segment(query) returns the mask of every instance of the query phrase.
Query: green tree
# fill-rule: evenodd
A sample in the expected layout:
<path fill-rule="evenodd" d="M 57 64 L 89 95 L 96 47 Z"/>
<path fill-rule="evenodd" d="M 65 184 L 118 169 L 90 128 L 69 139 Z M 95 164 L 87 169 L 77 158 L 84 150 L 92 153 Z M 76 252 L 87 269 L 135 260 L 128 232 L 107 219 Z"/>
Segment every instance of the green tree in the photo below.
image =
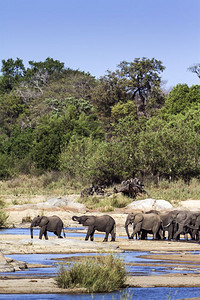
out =
<path fill-rule="evenodd" d="M 144 170 L 154 176 L 176 179 L 181 177 L 186 180 L 198 175 L 200 170 L 198 160 L 200 152 L 199 153 L 200 139 L 199 134 L 195 131 L 192 123 L 186 120 L 185 116 L 179 114 L 166 121 L 156 118 L 152 118 L 147 123 L 146 130 L 142 131 L 139 138 L 140 142 L 138 146 L 138 151 L 140 159 L 140 164 Z"/>
<path fill-rule="evenodd" d="M 47 72 L 48 76 L 51 76 L 55 74 L 59 74 L 63 72 L 64 68 L 64 63 L 60 62 L 59 60 L 55 60 L 52 58 L 48 57 L 44 62 L 40 61 L 40 62 L 29 61 L 30 68 L 27 68 L 26 78 L 27 77 L 28 79 L 28 77 L 32 78 L 33 75 L 42 72 L 40 71 Z"/>
<path fill-rule="evenodd" d="M 0 97 L 0 123 L 1 131 L 5 132 L 9 135 L 10 135 L 17 122 L 20 122 L 21 118 L 26 114 L 28 117 L 28 110 L 26 104 L 18 97 L 12 93 L 8 94 L 5 94 L 1 96 Z"/>
<path fill-rule="evenodd" d="M 135 100 L 138 110 L 138 112 L 141 112 L 146 115 L 148 112 L 148 106 L 150 99 L 154 99 L 155 103 L 157 100 L 162 103 L 162 95 L 160 87 L 161 79 L 159 74 L 166 68 L 162 64 L 162 62 L 154 58 L 150 59 L 144 57 L 141 59 L 136 57 L 133 62 L 122 61 L 118 66 L 116 73 L 123 88 L 125 88 L 127 93 L 131 99 Z"/>
<path fill-rule="evenodd" d="M 132 117 L 134 119 L 136 119 L 137 118 L 136 107 L 134 102 L 132 101 L 128 101 L 125 103 L 120 102 L 113 106 L 111 110 L 111 116 L 114 121 L 117 122 L 119 119 L 124 118 L 127 116 Z"/>
<path fill-rule="evenodd" d="M 3 76 L 0 82 L 0 92 L 3 93 L 10 92 L 13 88 L 15 86 L 23 79 L 26 71 L 22 60 L 18 58 L 15 60 L 14 60 L 11 58 L 7 60 L 2 59 L 2 66 L 1 71 Z"/>
<path fill-rule="evenodd" d="M 93 90 L 92 101 L 95 107 L 97 107 L 98 112 L 101 118 L 105 120 L 111 116 L 111 108 L 120 101 L 125 102 L 128 100 L 126 92 L 119 83 L 119 81 L 116 73 L 108 71 L 108 74 L 107 74 L 99 79 L 97 84 Z"/>
<path fill-rule="evenodd" d="M 37 125 L 34 131 L 33 138 L 32 157 L 33 161 L 38 169 L 47 170 L 58 170 L 59 166 L 59 155 L 61 152 L 61 142 L 63 133 L 63 129 L 62 118 L 60 117 L 53 116 L 50 118 L 47 116 L 43 116 L 40 121 Z"/>
<path fill-rule="evenodd" d="M 189 88 L 187 84 L 178 84 L 171 90 L 169 94 L 161 111 L 162 114 L 168 116 L 166 115 L 171 115 L 175 114 L 184 113 L 191 107 L 196 105 L 196 104 L 200 103 L 200 87 L 199 85 L 195 85 Z"/>

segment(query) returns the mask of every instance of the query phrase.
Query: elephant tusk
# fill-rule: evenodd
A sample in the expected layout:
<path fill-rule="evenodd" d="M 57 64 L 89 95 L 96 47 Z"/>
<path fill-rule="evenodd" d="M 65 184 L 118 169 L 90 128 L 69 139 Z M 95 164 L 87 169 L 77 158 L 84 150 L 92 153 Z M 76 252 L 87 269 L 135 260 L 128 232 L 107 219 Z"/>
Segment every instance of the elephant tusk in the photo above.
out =
<path fill-rule="evenodd" d="M 166 227 L 170 226 L 170 224 L 172 223 L 169 223 L 165 226 L 163 227 Z"/>

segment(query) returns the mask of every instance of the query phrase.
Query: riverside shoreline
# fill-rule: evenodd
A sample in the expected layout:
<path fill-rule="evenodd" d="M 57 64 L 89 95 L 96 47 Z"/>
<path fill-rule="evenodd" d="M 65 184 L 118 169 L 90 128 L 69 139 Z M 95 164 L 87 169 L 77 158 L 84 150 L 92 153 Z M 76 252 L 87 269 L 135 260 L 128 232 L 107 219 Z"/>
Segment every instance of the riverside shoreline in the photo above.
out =
<path fill-rule="evenodd" d="M 146 240 L 128 240 L 125 231 L 124 226 L 128 211 L 127 213 L 121 209 L 107 214 L 111 215 L 116 220 L 117 228 L 116 233 L 117 235 L 116 242 L 102 243 L 103 238 L 99 236 L 95 232 L 94 242 L 84 240 L 84 237 L 79 237 L 73 238 L 68 236 L 64 239 L 59 239 L 55 236 L 49 236 L 49 240 L 39 240 L 36 235 L 32 240 L 29 235 L 18 235 L 0 234 L 0 251 L 5 257 L 9 254 L 25 254 L 48 253 L 96 253 L 109 252 L 116 253 L 126 251 L 139 251 L 148 252 L 148 259 L 154 258 L 156 254 L 162 261 L 169 260 L 178 264 L 183 263 L 187 268 L 191 268 L 197 258 L 196 264 L 200 264 L 200 257 L 197 255 L 190 255 L 190 251 L 200 251 L 200 244 L 197 242 L 175 242 L 166 240 L 162 241 Z M 85 289 L 61 289 L 56 286 L 54 278 L 27 278 L 23 277 L 17 278 L 11 273 L 5 276 L 0 274 L 0 294 L 34 294 L 57 293 L 63 294 L 78 293 L 84 293 Z M 127 276 L 126 280 L 126 284 L 131 287 L 200 287 L 200 279 L 199 274 L 186 272 L 185 270 L 184 274 L 171 274 L 156 276 Z M 21 218 L 38 213 L 31 210 L 13 209 L 10 207 L 6 210 L 9 214 L 9 222 L 11 227 L 29 227 L 30 224 L 21 224 Z M 71 219 L 74 214 L 74 212 L 56 208 L 55 210 L 44 210 L 43 213 L 48 216 L 55 214 L 62 218 L 66 227 L 71 227 L 78 226 Z M 103 213 L 97 212 L 88 212 L 87 214 L 101 215 Z M 196 199 L 196 205 L 198 209 L 200 201 Z M 81 230 L 83 234 L 87 230 Z"/>

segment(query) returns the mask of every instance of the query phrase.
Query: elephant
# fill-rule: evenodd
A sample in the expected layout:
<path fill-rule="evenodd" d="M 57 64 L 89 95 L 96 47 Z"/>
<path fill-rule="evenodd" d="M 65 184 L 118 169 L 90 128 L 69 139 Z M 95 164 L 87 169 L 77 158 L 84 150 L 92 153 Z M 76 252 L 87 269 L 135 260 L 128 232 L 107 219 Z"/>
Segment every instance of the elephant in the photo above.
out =
<path fill-rule="evenodd" d="M 92 216 L 86 215 L 84 215 L 79 217 L 77 216 L 73 216 L 72 219 L 74 221 L 78 221 L 78 223 L 83 225 L 84 226 L 88 226 L 87 234 L 86 235 L 85 240 L 88 240 L 90 236 L 90 240 L 93 241 L 94 239 L 94 234 L 95 230 L 106 233 L 103 242 L 107 242 L 108 240 L 109 232 L 111 235 L 111 241 L 115 241 L 116 234 L 115 229 L 116 231 L 116 226 L 115 221 L 112 217 L 108 215 L 96 216 L 90 215 Z"/>
<path fill-rule="evenodd" d="M 39 216 L 39 215 L 33 219 L 31 223 L 30 229 L 31 233 L 31 238 L 33 238 L 33 227 L 35 227 L 39 226 L 40 228 L 39 240 L 40 239 L 42 239 L 43 234 L 46 240 L 48 240 L 48 238 L 47 231 L 51 232 L 55 232 L 53 233 L 59 237 L 57 238 L 62 238 L 61 233 L 62 229 L 63 230 L 63 234 L 65 238 L 65 234 L 63 229 L 64 227 L 63 222 L 59 217 L 55 215 L 49 217 L 43 216 Z"/>
<path fill-rule="evenodd" d="M 186 240 L 188 239 L 187 234 L 189 233 L 192 239 L 195 239 L 195 235 L 197 234 L 197 230 L 194 228 L 192 228 L 192 226 L 197 227 L 195 226 L 196 220 L 200 214 L 200 212 L 182 211 L 180 211 L 177 215 L 175 221 L 176 225 L 176 229 L 173 239 L 178 240 L 180 236 L 180 234 L 184 234 Z"/>
<path fill-rule="evenodd" d="M 155 210 L 151 210 L 145 213 L 155 213 L 159 215 L 161 219 L 163 227 L 163 237 L 165 240 L 165 231 L 168 231 L 168 240 L 172 240 L 173 239 L 174 229 L 174 221 L 177 215 L 180 211 L 176 210 L 170 211 L 162 211 L 162 212 Z"/>
<path fill-rule="evenodd" d="M 200 225 L 200 212 L 198 216 L 197 216 L 195 221 L 193 225 L 188 225 L 189 228 L 193 230 L 192 233 L 192 238 L 197 240 L 198 241 L 199 241 L 199 237 Z"/>
<path fill-rule="evenodd" d="M 153 233 L 153 239 L 156 239 L 160 237 L 160 239 L 163 239 L 162 228 L 162 222 L 158 214 L 151 213 L 147 214 L 143 213 L 137 213 L 135 214 L 131 213 L 133 214 L 128 214 L 125 224 L 125 228 L 127 235 L 129 239 L 132 239 L 136 233 L 141 233 L 139 232 L 146 231 L 146 233 Z M 131 236 L 129 235 L 128 226 L 129 224 L 133 224 L 133 232 Z M 144 232 L 143 233 L 144 236 Z"/>

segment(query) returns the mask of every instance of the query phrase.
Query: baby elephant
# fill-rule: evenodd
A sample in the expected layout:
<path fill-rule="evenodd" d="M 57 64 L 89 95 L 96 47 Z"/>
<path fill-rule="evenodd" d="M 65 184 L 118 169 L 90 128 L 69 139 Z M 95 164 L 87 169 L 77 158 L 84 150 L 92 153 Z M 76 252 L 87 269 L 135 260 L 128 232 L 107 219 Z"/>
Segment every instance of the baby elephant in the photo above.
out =
<path fill-rule="evenodd" d="M 90 240 L 93 241 L 94 237 L 94 233 L 96 229 L 97 230 L 101 232 L 105 232 L 106 234 L 104 239 L 103 242 L 107 242 L 109 233 L 111 234 L 111 241 L 115 241 L 115 234 L 116 236 L 115 230 L 116 226 L 115 221 L 112 217 L 108 215 L 98 216 L 94 216 L 82 215 L 84 216 L 76 217 L 78 216 L 73 216 L 72 219 L 73 221 L 77 221 L 84 226 L 88 226 L 88 230 L 86 235 L 85 240 L 88 240 L 90 236 Z"/>
<path fill-rule="evenodd" d="M 46 240 L 48 239 L 47 231 L 51 232 L 55 232 L 53 233 L 59 237 L 57 238 L 62 238 L 61 233 L 62 230 L 64 226 L 62 221 L 58 216 L 54 215 L 50 217 L 42 216 L 38 216 L 33 219 L 31 223 L 30 229 L 31 233 L 31 238 L 33 238 L 33 227 L 35 227 L 39 226 L 40 228 L 39 240 L 40 239 L 42 239 L 43 234 Z M 65 238 L 65 234 L 63 230 L 63 234 Z"/>

